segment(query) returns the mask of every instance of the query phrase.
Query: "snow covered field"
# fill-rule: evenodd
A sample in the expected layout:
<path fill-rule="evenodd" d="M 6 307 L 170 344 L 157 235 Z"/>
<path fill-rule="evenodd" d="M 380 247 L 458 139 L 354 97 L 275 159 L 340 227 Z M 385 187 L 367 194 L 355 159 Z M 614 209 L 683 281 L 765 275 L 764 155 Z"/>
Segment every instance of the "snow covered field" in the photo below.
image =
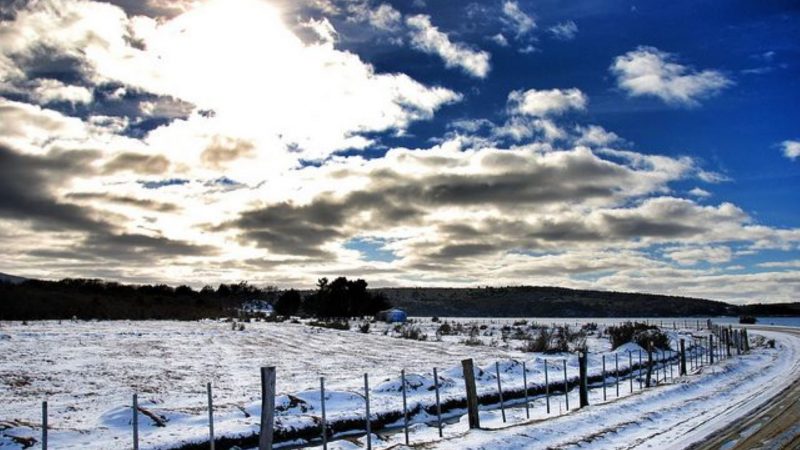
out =
<path fill-rule="evenodd" d="M 140 418 L 142 448 L 169 448 L 206 439 L 205 382 L 214 383 L 216 435 L 221 436 L 248 435 L 258 430 L 260 403 L 259 366 L 276 366 L 278 373 L 278 428 L 314 426 L 319 412 L 319 376 L 326 376 L 328 420 L 363 419 L 363 373 L 370 373 L 372 413 L 388 417 L 401 410 L 399 371 L 404 368 L 408 375 L 410 409 L 434 405 L 431 369 L 437 367 L 441 376 L 442 402 L 455 401 L 465 396 L 459 360 L 472 357 L 483 370 L 478 373 L 478 393 L 496 394 L 495 361 L 499 361 L 504 390 L 522 390 L 521 361 L 527 362 L 529 387 L 543 384 L 545 359 L 549 362 L 551 384 L 563 380 L 562 361 L 566 358 L 568 379 L 577 378 L 577 360 L 573 354 L 544 355 L 520 352 L 514 339 L 503 339 L 502 327 L 514 320 L 483 321 L 480 339 L 498 345 L 464 345 L 462 336 L 444 336 L 437 342 L 434 334 L 424 341 L 395 338 L 396 331 L 385 324 L 372 324 L 369 334 L 310 327 L 302 324 L 248 323 L 244 331 L 232 331 L 230 324 L 218 322 L 35 322 L 26 326 L 19 323 L 0 323 L 0 448 L 23 448 L 11 436 L 38 438 L 41 423 L 40 408 L 42 399 L 49 402 L 50 443 L 53 448 L 130 448 L 130 394 L 138 392 L 141 406 L 167 419 L 166 427 L 155 427 L 147 417 Z M 742 365 L 729 362 L 682 381 L 641 394 L 636 381 L 632 395 L 627 379 L 620 385 L 620 395 L 629 399 L 616 401 L 602 408 L 624 408 L 607 416 L 634 419 L 631 406 L 619 406 L 667 391 L 665 403 L 703 395 L 709 387 L 742 380 L 781 375 L 800 359 L 800 344 L 779 340 L 784 351 L 759 349 L 742 358 Z M 563 439 L 581 438 L 570 418 L 585 416 L 587 410 L 552 419 L 565 411 L 564 394 L 552 396 L 547 430 L 564 420 Z M 481 444 L 481 439 L 494 439 L 499 434 L 470 433 L 468 443 L 450 440 L 465 432 L 466 424 L 459 422 L 446 426 L 442 446 L 499 448 L 491 443 Z M 613 353 L 606 337 L 588 336 L 590 376 L 600 374 L 602 354 L 606 355 L 609 372 L 613 372 Z M 414 415 L 413 440 L 439 439 L 428 413 Z M 621 372 L 628 368 L 628 350 L 633 350 L 636 364 L 638 347 L 630 343 L 618 351 Z M 542 396 L 533 400 L 532 420 L 547 418 Z M 497 411 L 485 411 L 484 426 L 501 427 Z M 525 409 L 518 407 L 508 411 L 509 424 L 525 420 Z M 384 444 L 390 445 L 403 437 L 384 433 Z M 609 378 L 608 401 L 616 399 L 613 378 Z M 427 334 L 441 325 L 423 321 L 421 326 Z M 669 332 L 672 338 L 689 337 L 690 330 Z M 595 388 L 590 403 L 602 400 L 602 389 Z M 611 422 L 594 419 L 591 425 L 614 426 Z M 356 445 L 346 441 L 338 441 L 332 448 Z M 578 406 L 577 393 L 573 391 L 570 406 Z M 743 391 L 753 391 L 757 385 L 747 385 Z M 450 415 L 457 418 L 461 411 L 453 410 Z"/>

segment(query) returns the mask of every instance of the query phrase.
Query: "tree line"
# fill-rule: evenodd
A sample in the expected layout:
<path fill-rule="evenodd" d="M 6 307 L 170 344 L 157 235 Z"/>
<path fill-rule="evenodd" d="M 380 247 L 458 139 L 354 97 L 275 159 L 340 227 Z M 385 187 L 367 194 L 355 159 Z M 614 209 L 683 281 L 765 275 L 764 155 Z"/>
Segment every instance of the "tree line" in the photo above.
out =
<path fill-rule="evenodd" d="M 274 305 L 278 314 L 285 315 L 301 314 L 319 317 L 345 317 L 371 315 L 390 306 L 383 295 L 368 293 L 366 281 L 340 277 L 330 282 L 325 278 L 319 280 L 316 290 L 304 296 L 295 290 L 281 291 L 274 287 L 260 288 L 247 283 L 221 284 L 216 287 L 205 286 L 198 291 L 187 285 L 174 287 L 163 284 L 147 285 L 130 285 L 96 279 L 65 279 L 58 281 L 28 280 L 18 283 L 0 282 L 0 320 L 44 320 L 67 319 L 137 320 L 154 319 L 192 320 L 236 316 L 245 303 L 251 300 L 265 300 Z"/>

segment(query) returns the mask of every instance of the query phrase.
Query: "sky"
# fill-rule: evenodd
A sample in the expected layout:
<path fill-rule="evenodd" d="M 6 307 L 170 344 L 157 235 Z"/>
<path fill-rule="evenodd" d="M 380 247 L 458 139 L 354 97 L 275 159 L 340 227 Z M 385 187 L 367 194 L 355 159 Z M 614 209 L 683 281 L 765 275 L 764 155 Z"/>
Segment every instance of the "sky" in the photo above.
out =
<path fill-rule="evenodd" d="M 363 277 L 373 286 L 477 286 L 536 285 L 696 296 L 738 303 L 800 301 L 800 7 L 793 1 L 540 1 L 222 0 L 10 0 L 0 4 L 0 237 L 2 273 L 41 278 L 94 277 L 126 282 L 203 285 L 241 281 L 283 287 L 312 287 L 319 277 Z"/>

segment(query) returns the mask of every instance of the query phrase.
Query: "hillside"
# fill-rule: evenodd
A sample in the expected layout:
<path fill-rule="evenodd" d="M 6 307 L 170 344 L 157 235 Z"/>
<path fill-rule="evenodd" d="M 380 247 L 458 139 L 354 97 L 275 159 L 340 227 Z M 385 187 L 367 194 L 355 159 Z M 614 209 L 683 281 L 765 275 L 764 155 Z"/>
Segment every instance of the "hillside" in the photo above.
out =
<path fill-rule="evenodd" d="M 379 289 L 395 306 L 406 310 L 410 315 L 429 316 L 451 316 L 538 317 L 635 317 L 739 315 L 739 307 L 722 302 L 693 298 L 646 294 L 577 290 L 555 287 L 520 286 L 516 287 L 486 288 L 389 288 Z"/>

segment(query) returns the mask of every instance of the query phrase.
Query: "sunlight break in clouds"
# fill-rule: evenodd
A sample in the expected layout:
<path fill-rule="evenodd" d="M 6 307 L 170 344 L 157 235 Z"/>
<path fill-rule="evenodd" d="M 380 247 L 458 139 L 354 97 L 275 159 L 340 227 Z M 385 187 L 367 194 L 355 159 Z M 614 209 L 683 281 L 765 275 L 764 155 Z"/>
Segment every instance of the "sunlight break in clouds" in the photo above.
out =
<path fill-rule="evenodd" d="M 720 72 L 712 70 L 705 70 L 698 72 L 688 67 L 675 62 L 675 56 L 653 47 L 638 47 L 638 48 L 616 58 L 610 69 L 617 79 L 618 86 L 626 91 L 632 96 L 655 96 L 670 104 L 680 104 L 690 106 L 699 105 L 699 99 L 711 96 L 734 83 Z"/>

